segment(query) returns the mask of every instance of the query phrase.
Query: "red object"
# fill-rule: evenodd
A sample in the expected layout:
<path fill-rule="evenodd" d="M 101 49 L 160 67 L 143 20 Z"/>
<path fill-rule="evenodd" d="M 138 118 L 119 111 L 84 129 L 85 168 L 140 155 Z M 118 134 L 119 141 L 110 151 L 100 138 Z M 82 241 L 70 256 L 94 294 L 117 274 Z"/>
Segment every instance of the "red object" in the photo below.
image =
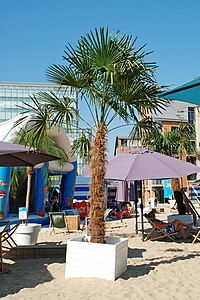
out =
<path fill-rule="evenodd" d="M 80 218 L 82 219 L 86 219 L 84 218 L 86 217 L 88 213 L 88 210 L 87 206 L 88 208 L 88 203 L 84 201 L 80 202 L 75 202 L 73 205 L 74 209 L 77 209 L 78 210 L 80 214 Z"/>
<path fill-rule="evenodd" d="M 38 215 L 42 217 L 44 217 L 44 214 L 41 208 L 40 208 L 38 212 Z"/>
<path fill-rule="evenodd" d="M 116 218 L 119 219 L 121 218 L 121 213 L 120 212 L 116 212 Z"/>

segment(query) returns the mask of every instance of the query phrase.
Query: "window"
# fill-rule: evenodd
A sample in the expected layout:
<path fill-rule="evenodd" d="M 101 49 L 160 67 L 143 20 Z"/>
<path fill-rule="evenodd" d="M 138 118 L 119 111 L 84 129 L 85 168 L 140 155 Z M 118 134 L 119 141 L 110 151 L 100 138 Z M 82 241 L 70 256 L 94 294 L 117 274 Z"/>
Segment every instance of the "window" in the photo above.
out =
<path fill-rule="evenodd" d="M 178 128 L 178 126 L 171 126 L 171 131 L 176 131 Z"/>
<path fill-rule="evenodd" d="M 190 156 L 187 157 L 187 162 L 189 162 L 196 165 L 196 157 Z M 193 174 L 187 176 L 187 180 L 196 180 L 196 174 L 197 173 Z"/>
<path fill-rule="evenodd" d="M 194 107 L 188 107 L 188 122 L 193 124 L 194 122 L 195 116 Z"/>
<path fill-rule="evenodd" d="M 121 145 L 122 147 L 126 147 L 127 145 L 127 139 L 122 139 L 121 141 Z"/>

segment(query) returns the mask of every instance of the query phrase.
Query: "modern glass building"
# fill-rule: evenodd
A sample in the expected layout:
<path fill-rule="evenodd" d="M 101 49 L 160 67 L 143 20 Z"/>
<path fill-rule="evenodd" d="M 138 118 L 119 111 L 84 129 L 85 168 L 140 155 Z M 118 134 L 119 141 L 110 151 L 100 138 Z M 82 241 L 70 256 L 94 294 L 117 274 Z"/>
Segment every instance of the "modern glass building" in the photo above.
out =
<path fill-rule="evenodd" d="M 31 97 L 35 94 L 39 92 L 53 92 L 59 97 L 67 96 L 74 100 L 75 109 L 79 112 L 79 94 L 77 90 L 72 91 L 71 88 L 62 87 L 62 88 L 58 85 L 47 83 L 41 83 L 19 82 L 0 82 L 0 123 L 11 119 L 17 116 L 24 111 L 25 106 L 24 103 L 33 105 Z M 66 132 L 71 142 L 80 134 L 80 130 L 74 130 L 71 132 Z M 78 166 L 78 172 L 80 175 L 82 167 L 82 163 L 78 157 L 77 162 Z M 74 125 L 78 126 L 78 121 L 74 121 Z"/>
<path fill-rule="evenodd" d="M 24 105 L 23 102 L 30 104 L 32 104 L 31 96 L 39 92 L 47 92 L 52 91 L 58 96 L 62 97 L 63 96 L 67 96 L 74 100 L 75 105 L 77 110 L 79 109 L 79 102 L 78 91 L 73 91 L 69 88 L 61 88 L 57 85 L 47 83 L 43 83 L 9 82 L 0 82 L 0 122 L 8 120 L 20 114 L 23 110 Z"/>

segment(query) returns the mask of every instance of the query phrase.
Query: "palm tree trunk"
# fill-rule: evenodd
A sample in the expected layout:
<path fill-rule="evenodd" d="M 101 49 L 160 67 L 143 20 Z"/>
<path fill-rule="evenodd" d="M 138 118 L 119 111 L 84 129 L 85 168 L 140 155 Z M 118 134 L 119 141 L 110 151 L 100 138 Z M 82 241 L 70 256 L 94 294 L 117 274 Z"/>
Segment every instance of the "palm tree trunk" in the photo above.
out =
<path fill-rule="evenodd" d="M 26 201 L 26 210 L 27 214 L 26 225 L 28 224 L 28 220 L 29 206 L 30 199 L 31 185 L 31 180 L 33 172 L 33 168 L 31 167 L 27 167 L 27 174 L 28 178 L 27 183 Z"/>
<path fill-rule="evenodd" d="M 90 188 L 91 195 L 90 200 L 90 215 L 91 217 L 90 224 L 91 242 L 96 243 L 105 243 L 105 223 L 104 219 L 105 205 L 105 201 L 106 197 L 104 179 L 106 171 L 105 163 L 106 161 L 106 137 L 107 129 L 105 125 L 100 122 L 97 127 L 96 134 L 92 144 L 92 148 L 91 152 L 90 163 L 91 181 Z"/>

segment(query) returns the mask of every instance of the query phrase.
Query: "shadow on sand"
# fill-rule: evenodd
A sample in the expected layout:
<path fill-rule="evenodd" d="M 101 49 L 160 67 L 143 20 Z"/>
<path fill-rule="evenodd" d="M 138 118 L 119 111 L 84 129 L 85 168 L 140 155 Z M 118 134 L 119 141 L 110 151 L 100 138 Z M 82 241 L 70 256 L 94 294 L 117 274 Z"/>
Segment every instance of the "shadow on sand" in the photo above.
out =
<path fill-rule="evenodd" d="M 18 293 L 21 289 L 26 288 L 33 288 L 42 283 L 51 281 L 54 279 L 47 269 L 50 264 L 55 263 L 65 263 L 65 256 L 57 256 L 59 257 L 54 256 L 54 257 L 23 259 L 12 259 L 10 264 L 6 263 L 5 256 L 3 265 L 5 269 L 9 269 L 11 271 L 8 273 L 0 273 L 0 298 L 16 293 Z M 58 243 L 45 243 L 47 247 L 55 246 Z"/>
<path fill-rule="evenodd" d="M 151 271 L 155 269 L 155 267 L 156 267 L 163 264 L 169 264 L 180 261 L 185 261 L 200 255 L 200 253 L 199 252 L 195 252 L 191 254 L 186 255 L 188 256 L 183 256 L 175 257 L 170 259 L 166 259 L 166 257 L 161 258 L 155 258 L 151 259 L 149 263 L 140 264 L 132 266 L 129 265 L 127 269 L 119 278 L 126 280 L 128 280 L 130 278 L 135 278 L 140 277 L 146 275 Z M 130 258 L 137 257 L 142 257 L 137 255 L 142 255 L 142 252 L 144 252 L 144 249 L 129 249 L 129 253 L 132 253 L 131 256 L 127 256 Z M 176 249 L 176 252 L 182 252 L 182 250 L 180 249 Z M 134 256 L 134 252 L 131 250 L 136 250 L 135 254 Z M 156 260 L 160 259 L 159 260 L 159 261 Z"/>
<path fill-rule="evenodd" d="M 128 258 L 142 258 L 143 256 L 143 254 L 141 253 L 148 251 L 145 249 L 135 248 L 131 249 L 133 248 L 128 248 Z"/>

